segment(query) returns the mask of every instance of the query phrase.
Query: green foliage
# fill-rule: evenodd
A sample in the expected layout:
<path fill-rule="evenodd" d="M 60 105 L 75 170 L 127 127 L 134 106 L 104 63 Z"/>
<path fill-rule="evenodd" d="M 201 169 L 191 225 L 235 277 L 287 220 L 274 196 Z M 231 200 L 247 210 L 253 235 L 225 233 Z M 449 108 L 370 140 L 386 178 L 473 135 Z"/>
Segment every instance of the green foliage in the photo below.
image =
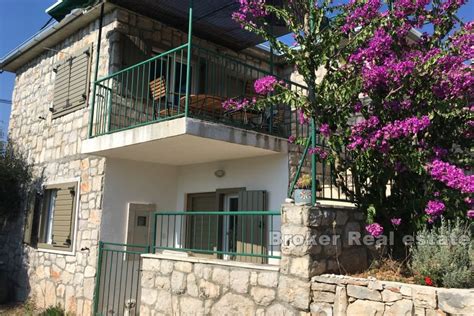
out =
<path fill-rule="evenodd" d="M 300 189 L 306 189 L 310 188 L 312 183 L 312 179 L 310 175 L 306 174 L 302 174 L 304 175 L 301 175 L 296 184 L 296 186 Z"/>
<path fill-rule="evenodd" d="M 458 220 L 454 222 L 442 221 L 440 227 L 429 229 L 425 228 L 418 233 L 416 246 L 412 250 L 412 255 L 411 268 L 413 272 L 421 280 L 428 276 L 433 281 L 434 285 L 451 288 L 469 288 L 474 286 L 474 244 L 471 239 L 472 235 L 469 225 Z"/>
<path fill-rule="evenodd" d="M 65 316 L 67 315 L 64 310 L 64 308 L 60 305 L 62 304 L 59 304 L 55 306 L 49 306 L 45 311 L 40 314 L 40 316 Z"/>
<path fill-rule="evenodd" d="M 16 148 L 13 142 L 9 141 L 4 151 L 0 153 L 0 219 L 7 219 L 15 216 L 20 213 L 21 207 L 21 203 L 29 189 L 32 182 L 32 170 L 24 155 Z"/>

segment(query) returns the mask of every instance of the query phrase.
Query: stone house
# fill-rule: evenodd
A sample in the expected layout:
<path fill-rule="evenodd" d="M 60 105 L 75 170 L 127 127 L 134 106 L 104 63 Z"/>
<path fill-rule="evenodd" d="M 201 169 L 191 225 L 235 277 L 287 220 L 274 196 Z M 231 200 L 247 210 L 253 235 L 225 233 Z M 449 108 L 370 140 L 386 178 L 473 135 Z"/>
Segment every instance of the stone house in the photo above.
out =
<path fill-rule="evenodd" d="M 62 0 L 46 11 L 59 22 L 41 32 L 1 60 L 0 69 L 16 73 L 9 132 L 10 136 L 34 165 L 35 174 L 41 181 L 37 191 L 28 198 L 26 215 L 0 235 L 4 241 L 0 254 L 9 258 L 7 264 L 18 298 L 33 297 L 40 308 L 60 304 L 77 315 L 104 314 L 147 314 L 158 311 L 164 314 L 223 313 L 265 314 L 308 312 L 311 299 L 309 277 L 328 271 L 338 271 L 337 261 L 346 264 L 347 270 L 363 267 L 367 261 L 366 250 L 341 243 L 329 246 L 278 244 L 279 236 L 286 234 L 305 236 L 318 233 L 360 231 L 362 218 L 333 184 L 329 167 L 320 166 L 318 176 L 321 188 L 317 196 L 323 206 L 311 209 L 290 205 L 280 206 L 287 199 L 289 183 L 293 179 L 302 148 L 287 143 L 288 135 L 305 133 L 290 105 L 278 104 L 266 111 L 224 110 L 221 103 L 229 98 L 256 98 L 252 82 L 266 75 L 277 75 L 293 89 L 305 89 L 292 68 L 259 44 L 262 40 L 240 28 L 230 17 L 236 5 L 234 0 L 219 1 L 201 0 L 188 7 L 188 1 L 72 1 Z M 282 36 L 287 30 L 276 25 L 274 32 Z"/>

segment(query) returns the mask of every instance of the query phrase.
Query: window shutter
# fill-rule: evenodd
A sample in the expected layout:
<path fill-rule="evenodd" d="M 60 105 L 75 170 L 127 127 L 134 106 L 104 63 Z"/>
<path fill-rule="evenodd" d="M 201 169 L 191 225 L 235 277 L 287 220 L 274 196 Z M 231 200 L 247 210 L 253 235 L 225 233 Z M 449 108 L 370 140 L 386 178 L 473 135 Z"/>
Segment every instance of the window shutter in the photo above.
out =
<path fill-rule="evenodd" d="M 55 201 L 53 218 L 52 239 L 52 243 L 54 247 L 64 247 L 66 248 L 71 246 L 72 235 L 73 231 L 72 227 L 75 203 L 75 198 L 76 190 L 75 186 L 69 186 L 64 186 L 58 187 L 58 189 Z"/>
<path fill-rule="evenodd" d="M 237 227 L 237 232 L 236 251 L 251 254 L 263 254 L 267 252 L 266 245 L 266 222 L 267 218 L 264 216 L 248 215 L 250 216 L 239 216 Z M 255 191 L 243 191 L 239 192 L 239 211 L 266 211 L 266 191 L 259 190 Z M 237 256 L 236 260 L 241 261 L 257 263 L 265 263 L 265 258 L 257 257 L 247 257 Z"/>
<path fill-rule="evenodd" d="M 56 74 L 53 104 L 53 118 L 55 118 L 72 112 L 86 105 L 87 97 L 89 89 L 90 61 L 91 49 L 89 48 L 74 56 L 56 67 Z"/>
<path fill-rule="evenodd" d="M 24 230 L 23 243 L 30 245 L 34 245 L 37 241 L 37 227 L 38 223 L 39 211 L 41 208 L 42 199 L 42 195 L 35 190 L 29 193 L 28 200 L 28 204 L 26 210 L 26 214 Z"/>

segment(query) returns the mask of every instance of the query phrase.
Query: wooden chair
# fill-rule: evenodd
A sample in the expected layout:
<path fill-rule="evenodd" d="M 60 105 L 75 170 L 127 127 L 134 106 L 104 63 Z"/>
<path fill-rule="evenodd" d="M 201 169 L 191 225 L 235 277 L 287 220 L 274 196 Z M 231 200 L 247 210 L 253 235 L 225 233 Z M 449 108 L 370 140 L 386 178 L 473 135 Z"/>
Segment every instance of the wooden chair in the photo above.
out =
<path fill-rule="evenodd" d="M 166 82 L 165 78 L 161 77 L 160 77 L 150 81 L 149 85 L 151 94 L 154 101 L 160 103 L 158 104 L 164 103 L 165 107 L 166 108 L 157 110 L 155 105 L 155 118 L 157 118 L 163 116 L 170 116 L 171 114 L 171 110 L 169 104 L 164 100 L 162 99 L 166 98 L 167 93 L 166 86 Z"/>

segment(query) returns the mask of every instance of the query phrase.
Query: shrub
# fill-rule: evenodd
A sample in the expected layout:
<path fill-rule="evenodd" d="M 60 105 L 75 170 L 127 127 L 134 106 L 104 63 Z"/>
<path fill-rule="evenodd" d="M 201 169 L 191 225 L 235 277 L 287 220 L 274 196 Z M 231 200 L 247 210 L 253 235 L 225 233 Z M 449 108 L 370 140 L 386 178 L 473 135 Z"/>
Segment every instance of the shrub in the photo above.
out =
<path fill-rule="evenodd" d="M 474 277 L 473 273 L 474 265 L 474 245 L 471 239 L 472 235 L 470 225 L 458 220 L 454 222 L 443 221 L 439 227 L 430 229 L 425 228 L 418 233 L 416 246 L 412 250 L 412 255 L 411 268 L 413 272 L 421 282 L 422 284 L 433 283 L 433 285 L 451 288 L 468 288 L 474 286 Z"/>
<path fill-rule="evenodd" d="M 25 195 L 30 188 L 32 181 L 32 174 L 31 167 L 22 153 L 18 150 L 13 142 L 9 141 L 6 146 L 5 149 L 0 152 L 0 219 L 7 219 L 19 214 L 21 210 L 21 203 Z"/>
<path fill-rule="evenodd" d="M 65 316 L 66 314 L 61 304 L 59 304 L 55 306 L 49 306 L 45 311 L 40 314 L 40 316 Z"/>

